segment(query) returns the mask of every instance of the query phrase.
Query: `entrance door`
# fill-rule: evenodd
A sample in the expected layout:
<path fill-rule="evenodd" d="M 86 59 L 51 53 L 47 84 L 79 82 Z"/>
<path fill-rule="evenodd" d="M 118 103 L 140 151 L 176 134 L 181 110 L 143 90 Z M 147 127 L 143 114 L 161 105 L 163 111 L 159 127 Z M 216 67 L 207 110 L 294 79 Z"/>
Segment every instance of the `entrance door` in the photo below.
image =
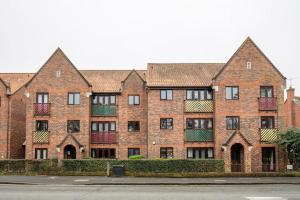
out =
<path fill-rule="evenodd" d="M 65 145 L 64 152 L 64 159 L 76 159 L 76 148 L 72 145 L 67 145 L 66 147 Z"/>
<path fill-rule="evenodd" d="M 276 167 L 275 169 L 275 148 L 273 147 L 263 147 L 262 150 L 262 171 L 265 172 L 275 171 Z"/>
<path fill-rule="evenodd" d="M 243 146 L 240 144 L 234 144 L 231 148 L 231 172 L 241 172 L 243 171 L 243 167 L 244 153 Z"/>

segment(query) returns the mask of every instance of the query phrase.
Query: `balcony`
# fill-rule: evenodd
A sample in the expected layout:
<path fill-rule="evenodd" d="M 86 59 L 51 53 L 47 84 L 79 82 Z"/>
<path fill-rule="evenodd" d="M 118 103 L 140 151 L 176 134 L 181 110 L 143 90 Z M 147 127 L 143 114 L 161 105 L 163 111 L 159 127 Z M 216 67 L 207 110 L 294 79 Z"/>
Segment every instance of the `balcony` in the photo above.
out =
<path fill-rule="evenodd" d="M 49 142 L 49 131 L 34 131 L 33 134 L 33 143 L 36 144 L 48 144 Z"/>
<path fill-rule="evenodd" d="M 261 138 L 261 142 L 270 143 L 274 143 L 278 138 L 278 130 L 276 129 L 272 129 L 273 128 L 269 129 L 260 129 Z"/>
<path fill-rule="evenodd" d="M 185 112 L 192 113 L 197 113 L 195 112 L 204 113 L 212 113 L 213 111 L 213 101 L 211 100 L 185 100 Z"/>
<path fill-rule="evenodd" d="M 273 97 L 260 97 L 259 100 L 259 110 L 262 111 L 276 111 L 277 109 L 277 98 Z"/>
<path fill-rule="evenodd" d="M 92 116 L 116 116 L 116 105 L 106 105 L 94 104 L 96 105 L 92 105 Z"/>
<path fill-rule="evenodd" d="M 117 133 L 115 132 L 92 132 L 91 135 L 91 143 L 94 144 L 112 144 L 117 143 Z"/>
<path fill-rule="evenodd" d="M 213 141 L 213 132 L 212 130 L 196 129 L 186 129 L 185 132 L 185 141 L 188 142 L 208 142 Z"/>
<path fill-rule="evenodd" d="M 50 103 L 34 103 L 34 115 L 37 116 L 46 116 L 50 115 Z"/>

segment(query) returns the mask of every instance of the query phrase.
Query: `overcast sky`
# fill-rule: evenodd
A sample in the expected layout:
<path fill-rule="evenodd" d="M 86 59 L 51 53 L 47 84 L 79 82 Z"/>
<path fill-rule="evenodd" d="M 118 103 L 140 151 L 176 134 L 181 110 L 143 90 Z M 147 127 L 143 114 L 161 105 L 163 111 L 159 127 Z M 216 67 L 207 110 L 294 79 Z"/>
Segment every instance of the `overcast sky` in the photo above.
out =
<path fill-rule="evenodd" d="M 108 0 L 104 1 L 100 0 L 35 0 L 0 0 L 0 72 L 36 72 L 59 45 L 78 69 L 145 69 L 148 62 L 226 62 L 248 35 L 251 37 L 262 50 L 287 78 L 299 77 L 293 81 L 293 86 L 297 88 L 296 93 L 300 95 L 300 67 L 299 63 L 300 55 L 300 1 L 294 0 L 242 0 L 221 0 L 217 1 L 211 0 L 148 0 Z"/>

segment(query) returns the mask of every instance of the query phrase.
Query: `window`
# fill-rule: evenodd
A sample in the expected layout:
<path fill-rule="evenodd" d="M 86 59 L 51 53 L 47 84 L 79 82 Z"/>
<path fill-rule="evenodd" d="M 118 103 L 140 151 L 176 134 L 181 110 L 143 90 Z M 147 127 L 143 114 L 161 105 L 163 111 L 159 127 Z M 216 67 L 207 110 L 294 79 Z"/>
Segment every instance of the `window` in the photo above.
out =
<path fill-rule="evenodd" d="M 140 103 L 140 96 L 136 95 L 129 95 L 128 98 L 128 104 L 131 105 L 139 105 Z"/>
<path fill-rule="evenodd" d="M 160 99 L 163 100 L 172 100 L 173 98 L 173 90 L 167 89 L 169 90 L 160 90 Z"/>
<path fill-rule="evenodd" d="M 214 148 L 187 148 L 187 158 L 194 159 L 210 159 L 214 158 L 213 149 Z"/>
<path fill-rule="evenodd" d="M 261 117 L 261 128 L 264 129 L 273 129 L 274 127 L 274 117 L 272 116 L 263 116 L 265 117 Z"/>
<path fill-rule="evenodd" d="M 140 129 L 140 125 L 139 121 L 128 121 L 128 131 L 131 132 L 139 131 Z"/>
<path fill-rule="evenodd" d="M 239 99 L 239 87 L 235 86 L 229 86 L 227 87 L 226 88 L 226 99 L 233 100 Z"/>
<path fill-rule="evenodd" d="M 273 97 L 273 86 L 261 86 L 260 89 L 260 97 L 264 97 L 271 98 Z"/>
<path fill-rule="evenodd" d="M 247 69 L 251 69 L 252 67 L 252 63 L 249 61 L 246 63 Z"/>
<path fill-rule="evenodd" d="M 80 103 L 80 93 L 76 93 L 78 92 L 74 93 L 69 93 L 68 96 L 68 104 L 71 105 L 79 105 Z"/>
<path fill-rule="evenodd" d="M 108 158 L 112 159 L 116 158 L 115 149 L 111 148 L 94 148 L 92 149 L 91 150 L 91 157 L 94 158 Z"/>
<path fill-rule="evenodd" d="M 95 132 L 115 132 L 116 130 L 116 122 L 92 122 L 92 130 L 90 131 Z"/>
<path fill-rule="evenodd" d="M 173 129 L 173 118 L 161 118 L 160 121 L 160 129 Z"/>
<path fill-rule="evenodd" d="M 68 120 L 67 123 L 67 132 L 69 133 L 80 132 L 80 121 L 78 120 Z"/>
<path fill-rule="evenodd" d="M 44 120 L 40 120 L 42 121 L 36 121 L 36 131 L 48 131 L 48 121 Z"/>
<path fill-rule="evenodd" d="M 208 89 L 198 89 L 196 90 L 187 90 L 186 99 L 189 100 L 212 100 L 212 90 Z"/>
<path fill-rule="evenodd" d="M 174 158 L 173 151 L 173 147 L 161 147 L 160 150 L 160 158 Z"/>
<path fill-rule="evenodd" d="M 140 148 L 128 148 L 128 157 L 135 155 L 140 155 Z"/>
<path fill-rule="evenodd" d="M 93 104 L 108 105 L 115 105 L 116 103 L 116 96 L 114 95 L 96 95 L 92 97 L 92 102 Z"/>
<path fill-rule="evenodd" d="M 48 152 L 46 148 L 36 148 L 35 151 L 35 158 L 38 159 L 47 159 L 47 154 Z"/>
<path fill-rule="evenodd" d="M 48 93 L 37 93 L 36 98 L 36 102 L 40 104 L 44 104 L 48 103 L 48 95 L 49 97 Z"/>
<path fill-rule="evenodd" d="M 56 78 L 60 78 L 61 74 L 61 70 L 59 68 L 56 72 Z"/>
<path fill-rule="evenodd" d="M 187 121 L 186 128 L 189 129 L 212 129 L 213 127 L 213 119 L 209 118 L 204 118 L 202 119 L 187 119 Z"/>
<path fill-rule="evenodd" d="M 229 130 L 239 130 L 240 126 L 239 121 L 239 117 L 237 116 L 229 116 L 231 117 L 226 117 L 226 129 Z"/>

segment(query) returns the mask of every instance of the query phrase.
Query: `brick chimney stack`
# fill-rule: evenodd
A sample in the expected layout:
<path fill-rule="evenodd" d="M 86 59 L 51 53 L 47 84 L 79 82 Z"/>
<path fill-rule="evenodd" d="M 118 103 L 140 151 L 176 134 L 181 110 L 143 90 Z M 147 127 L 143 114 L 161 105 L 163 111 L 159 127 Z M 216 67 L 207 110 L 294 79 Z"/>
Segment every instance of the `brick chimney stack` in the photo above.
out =
<path fill-rule="evenodd" d="M 294 104 L 293 100 L 295 96 L 295 89 L 291 87 L 287 90 L 287 99 L 285 105 L 286 124 L 287 128 L 295 127 L 295 115 Z"/>

